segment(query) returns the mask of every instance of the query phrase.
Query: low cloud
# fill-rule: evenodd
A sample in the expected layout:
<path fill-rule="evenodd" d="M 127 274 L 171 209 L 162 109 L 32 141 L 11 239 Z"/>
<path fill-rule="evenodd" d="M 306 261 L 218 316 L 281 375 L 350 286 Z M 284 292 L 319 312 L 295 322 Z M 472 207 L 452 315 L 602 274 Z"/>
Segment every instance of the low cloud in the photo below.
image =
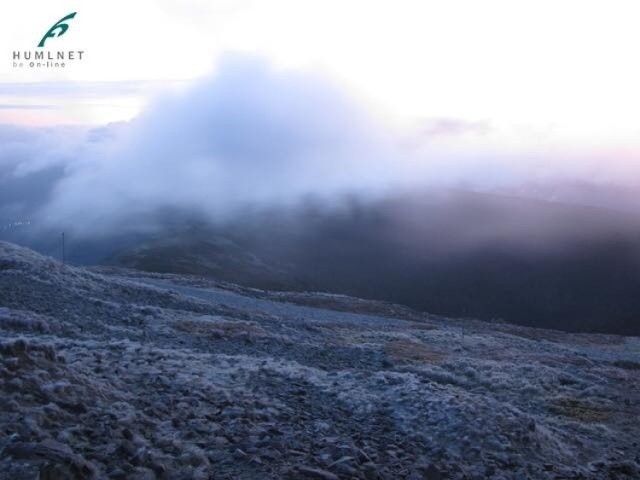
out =
<path fill-rule="evenodd" d="M 65 177 L 65 169 L 82 149 L 81 145 L 86 141 L 85 130 L 76 128 L 29 128 L 0 124 L 0 196 L 0 221 L 15 220 L 28 218 L 39 212 L 49 200 L 56 184 Z"/>
<path fill-rule="evenodd" d="M 465 153 L 437 150 L 430 140 L 473 136 L 490 137 L 495 128 L 486 122 L 457 120 L 453 118 L 428 120 L 417 126 L 425 148 L 406 148 L 402 135 L 375 121 L 368 111 L 330 81 L 315 74 L 278 70 L 256 56 L 229 56 L 220 63 L 216 73 L 175 92 L 157 98 L 143 113 L 130 122 L 107 125 L 97 128 L 29 128 L 0 124 L 0 220 L 28 217 L 41 225 L 57 229 L 69 229 L 89 235 L 144 228 L 160 212 L 184 212 L 215 220 L 234 218 L 251 209 L 293 206 L 311 198 L 325 206 L 337 205 L 343 197 L 353 195 L 366 199 L 412 188 L 439 187 L 502 192 L 563 202 L 563 185 L 568 181 L 592 182 L 598 159 L 582 162 L 574 157 L 528 153 L 517 156 L 478 151 Z M 628 194 L 616 205 L 616 185 L 607 182 L 607 206 L 622 207 L 628 202 Z M 576 203 L 591 203 L 592 193 L 579 198 L 574 187 L 567 198 Z M 51 84 L 44 90 L 63 93 L 67 87 Z"/>
<path fill-rule="evenodd" d="M 440 136 L 456 136 L 470 134 L 482 135 L 487 134 L 491 131 L 491 124 L 487 121 L 468 121 L 452 118 L 437 118 L 435 119 L 425 119 L 421 124 L 421 133 L 427 137 Z"/>
<path fill-rule="evenodd" d="M 230 57 L 223 62 L 214 76 L 201 80 L 183 92 L 160 98 L 135 120 L 112 131 L 103 129 L 100 140 L 92 146 L 83 146 L 82 156 L 67 165 L 66 176 L 59 182 L 43 213 L 48 222 L 69 223 L 94 231 L 112 226 L 126 220 L 167 208 L 197 211 L 217 218 L 232 214 L 242 207 L 270 204 L 288 205 L 306 195 L 320 195 L 327 198 L 345 192 L 371 191 L 401 180 L 400 158 L 391 136 L 370 120 L 366 113 L 329 82 L 310 75 L 276 71 L 260 60 L 250 57 Z"/>

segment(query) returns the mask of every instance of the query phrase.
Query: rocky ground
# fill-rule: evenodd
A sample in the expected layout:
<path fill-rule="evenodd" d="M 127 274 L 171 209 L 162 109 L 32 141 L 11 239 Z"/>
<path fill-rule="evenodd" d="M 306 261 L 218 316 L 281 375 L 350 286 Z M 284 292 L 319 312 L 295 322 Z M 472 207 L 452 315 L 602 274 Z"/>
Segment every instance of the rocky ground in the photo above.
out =
<path fill-rule="evenodd" d="M 283 294 L 249 289 L 192 277 L 146 274 L 120 269 L 84 269 L 67 266 L 8 243 L 0 243 L 0 478 L 5 479 L 322 479 L 640 479 L 640 338 L 576 334 L 430 316 L 398 306 L 327 294 Z"/>

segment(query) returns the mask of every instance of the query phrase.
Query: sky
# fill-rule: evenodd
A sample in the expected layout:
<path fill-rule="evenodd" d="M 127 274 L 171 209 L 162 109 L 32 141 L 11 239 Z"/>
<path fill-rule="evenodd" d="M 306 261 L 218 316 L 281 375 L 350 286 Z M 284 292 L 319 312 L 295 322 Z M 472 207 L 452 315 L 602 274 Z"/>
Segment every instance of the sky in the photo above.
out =
<path fill-rule="evenodd" d="M 100 2 L 25 0 L 1 4 L 3 27 L 0 31 L 0 177 L 6 186 L 34 173 L 53 181 L 50 202 L 58 211 L 87 199 L 115 210 L 123 206 L 109 199 L 148 200 L 156 207 L 175 178 L 194 183 L 193 195 L 181 195 L 179 201 L 189 205 L 218 204 L 222 198 L 211 194 L 206 182 L 246 183 L 247 198 L 255 202 L 271 197 L 364 188 L 417 179 L 437 184 L 486 188 L 560 182 L 594 182 L 633 190 L 640 186 L 640 65 L 638 58 L 640 5 L 635 1 L 550 1 L 276 0 L 149 0 Z M 64 36 L 47 39 L 46 50 L 84 51 L 83 59 L 59 69 L 14 68 L 12 52 L 33 51 L 48 28 L 70 12 L 77 12 Z M 6 212 L 14 202 L 7 199 L 2 206 Z M 150 178 L 146 191 L 139 179 Z M 159 177 L 158 164 L 168 176 Z"/>
<path fill-rule="evenodd" d="M 640 7 L 635 1 L 449 1 L 217 0 L 152 0 L 95 2 L 27 0 L 2 4 L 4 23 L 0 38 L 4 57 L 14 50 L 31 49 L 47 28 L 67 12 L 78 11 L 65 38 L 51 40 L 50 47 L 86 50 L 86 61 L 64 71 L 38 72 L 16 71 L 8 60 L 0 63 L 0 101 L 3 121 L 27 124 L 98 123 L 133 118 L 159 88 L 174 87 L 212 72 L 219 57 L 228 52 L 248 52 L 266 57 L 277 67 L 313 69 L 333 78 L 387 119 L 403 123 L 426 119 L 456 119 L 489 125 L 501 130 L 503 145 L 512 142 L 580 143 L 594 148 L 615 145 L 621 148 L 635 148 L 638 131 L 640 67 L 636 59 L 640 36 L 636 23 Z M 60 82 L 55 92 L 48 82 Z M 51 108 L 34 109 L 32 104 Z"/>

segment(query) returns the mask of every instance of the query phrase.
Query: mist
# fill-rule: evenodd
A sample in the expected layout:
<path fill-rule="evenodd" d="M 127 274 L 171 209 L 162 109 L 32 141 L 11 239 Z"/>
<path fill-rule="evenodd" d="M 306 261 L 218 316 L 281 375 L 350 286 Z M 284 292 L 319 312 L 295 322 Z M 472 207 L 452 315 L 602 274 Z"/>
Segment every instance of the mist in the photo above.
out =
<path fill-rule="evenodd" d="M 181 92 L 168 93 L 157 99 L 139 117 L 127 124 L 106 128 L 108 133 L 90 145 L 82 145 L 82 155 L 67 164 L 64 178 L 57 182 L 48 203 L 39 214 L 50 225 L 57 224 L 91 233 L 103 232 L 164 209 L 175 209 L 201 213 L 211 219 L 220 220 L 247 207 L 270 205 L 288 205 L 307 195 L 318 195 L 328 199 L 343 192 L 354 193 L 382 189 L 401 179 L 400 156 L 390 135 L 368 118 L 366 112 L 331 83 L 309 74 L 276 71 L 261 59 L 229 56 L 219 67 L 215 75 L 197 82 Z"/>
<path fill-rule="evenodd" d="M 602 157 L 592 153 L 581 160 L 575 151 L 497 151 L 473 146 L 494 141 L 501 133 L 489 122 L 454 119 L 421 120 L 412 128 L 400 128 L 336 82 L 314 72 L 279 69 L 258 57 L 230 55 L 206 78 L 159 95 L 134 120 L 95 127 L 34 128 L 0 125 L 0 238 L 27 245 L 49 255 L 60 256 L 60 232 L 67 234 L 67 259 L 76 264 L 117 264 L 144 270 L 202 275 L 260 288 L 327 291 L 395 302 L 433 313 L 489 319 L 500 318 L 516 323 L 572 330 L 636 333 L 637 291 L 640 285 L 640 226 L 638 185 L 627 155 Z"/>
<path fill-rule="evenodd" d="M 625 159 L 607 163 L 616 176 L 594 175 L 594 156 L 580 162 L 573 155 L 535 155 L 529 151 L 516 156 L 493 152 L 443 148 L 442 144 L 463 144 L 492 135 L 491 123 L 456 119 L 422 120 L 415 129 L 404 130 L 389 123 L 335 82 L 315 72 L 278 69 L 262 58 L 245 55 L 227 55 L 210 75 L 181 88 L 158 95 L 139 116 L 131 121 L 97 127 L 67 127 L 35 128 L 0 125 L 0 216 L 4 225 L 28 219 L 35 229 L 72 232 L 78 238 L 104 237 L 113 234 L 149 232 L 164 228 L 168 217 L 192 218 L 215 223 L 235 221 L 251 212 L 301 209 L 311 202 L 318 208 L 338 212 L 354 198 L 367 202 L 418 192 L 440 192 L 437 214 L 404 241 L 418 244 L 435 223 L 447 223 L 448 235 L 466 248 L 509 237 L 512 242 L 527 244 L 531 232 L 553 244 L 572 227 L 532 208 L 510 209 L 493 200 L 483 223 L 464 221 L 466 214 L 456 199 L 456 192 L 485 192 L 562 203 L 580 204 L 631 211 L 637 207 L 636 185 L 629 183 L 630 175 L 622 175 Z M 417 213 L 401 206 L 394 213 L 409 222 Z M 598 232 L 608 228 L 605 220 Z"/>

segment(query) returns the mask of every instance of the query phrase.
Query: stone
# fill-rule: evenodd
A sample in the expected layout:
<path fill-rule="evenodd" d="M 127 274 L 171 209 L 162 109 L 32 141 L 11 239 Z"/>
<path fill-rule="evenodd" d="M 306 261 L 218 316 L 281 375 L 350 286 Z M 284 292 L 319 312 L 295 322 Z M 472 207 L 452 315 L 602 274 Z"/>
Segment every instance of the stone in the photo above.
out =
<path fill-rule="evenodd" d="M 47 461 L 42 467 L 40 475 L 41 479 L 54 480 L 91 480 L 97 478 L 97 471 L 94 465 L 87 461 L 81 456 L 74 453 L 68 446 L 52 440 L 46 440 L 40 443 L 34 443 L 18 442 L 8 445 L 5 449 L 5 453 L 17 459 L 33 460 L 42 459 Z"/>
<path fill-rule="evenodd" d="M 308 478 L 320 480 L 339 480 L 338 476 L 326 470 L 321 469 L 308 466 L 299 466 L 298 470 L 300 473 Z"/>

